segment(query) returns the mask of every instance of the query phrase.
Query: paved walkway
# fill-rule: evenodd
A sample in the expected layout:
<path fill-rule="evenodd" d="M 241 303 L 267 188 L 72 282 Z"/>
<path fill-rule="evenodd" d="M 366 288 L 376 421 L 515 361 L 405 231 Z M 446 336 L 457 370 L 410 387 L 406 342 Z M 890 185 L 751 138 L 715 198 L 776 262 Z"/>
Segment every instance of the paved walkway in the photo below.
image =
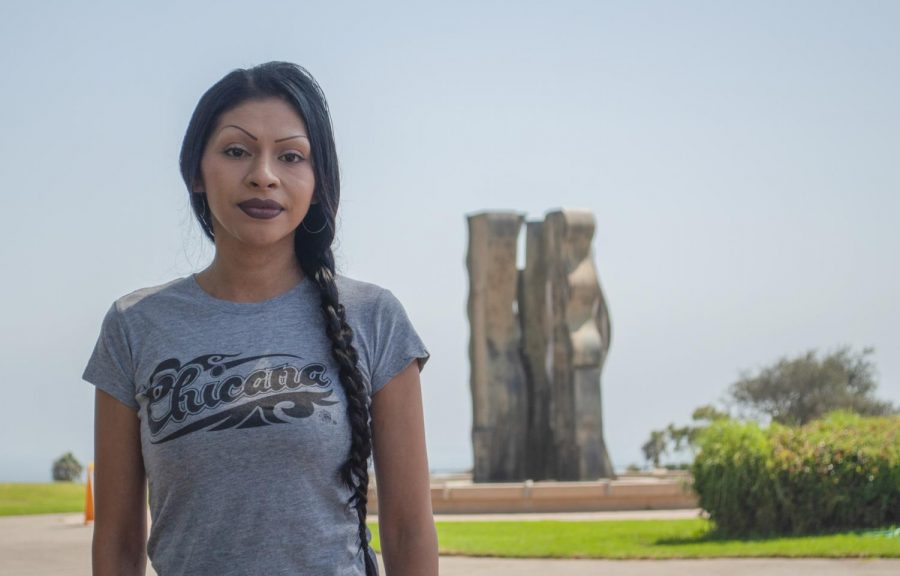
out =
<path fill-rule="evenodd" d="M 647 560 L 612 561 L 602 560 L 524 560 L 485 558 L 441 557 L 441 576 L 585 576 L 592 575 L 615 576 L 744 576 L 763 574 L 767 576 L 894 576 L 900 573 L 900 560 L 728 559 L 651 561 Z M 84 526 L 82 514 L 49 514 L 45 515 L 0 517 L 0 576 L 90 576 L 92 526 Z M 675 511 L 661 511 L 655 513 L 641 512 L 642 517 L 670 517 Z M 594 515 L 601 514 L 606 518 L 622 518 L 624 513 L 589 513 Z M 573 515 L 588 520 L 586 513 Z M 155 572 L 148 569 L 147 576 L 155 576 Z M 479 519 L 498 519 L 481 515 Z M 676 511 L 690 516 L 691 511 Z M 439 515 L 438 520 L 448 519 Z"/>

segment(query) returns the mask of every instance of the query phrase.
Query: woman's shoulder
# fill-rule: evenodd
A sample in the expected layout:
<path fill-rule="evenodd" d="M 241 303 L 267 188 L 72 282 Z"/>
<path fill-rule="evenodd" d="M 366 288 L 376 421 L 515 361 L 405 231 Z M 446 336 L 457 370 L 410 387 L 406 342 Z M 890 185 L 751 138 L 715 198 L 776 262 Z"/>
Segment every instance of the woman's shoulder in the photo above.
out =
<path fill-rule="evenodd" d="M 191 281 L 191 276 L 183 276 L 158 284 L 138 288 L 117 297 L 113 303 L 113 307 L 120 313 L 126 313 L 138 309 L 154 305 L 167 296 L 177 293 L 181 293 L 185 290 L 187 282 Z"/>
<path fill-rule="evenodd" d="M 337 285 L 340 300 L 348 309 L 351 307 L 372 308 L 377 307 L 382 299 L 390 295 L 390 290 L 378 284 L 349 277 L 342 274 L 335 274 L 335 281 Z"/>
<path fill-rule="evenodd" d="M 389 326 L 394 324 L 408 322 L 408 316 L 404 306 L 392 290 L 387 287 L 374 283 L 346 277 L 336 274 L 336 283 L 338 288 L 340 300 L 347 310 L 348 318 L 352 318 L 361 323 L 379 327 Z"/>

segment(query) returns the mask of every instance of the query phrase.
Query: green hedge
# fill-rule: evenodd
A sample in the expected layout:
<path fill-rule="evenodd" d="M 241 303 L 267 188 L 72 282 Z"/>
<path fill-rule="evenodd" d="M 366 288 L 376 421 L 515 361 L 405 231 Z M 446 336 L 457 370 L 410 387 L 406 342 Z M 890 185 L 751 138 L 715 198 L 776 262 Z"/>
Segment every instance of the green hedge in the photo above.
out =
<path fill-rule="evenodd" d="M 780 534 L 807 534 L 880 527 L 900 523 L 900 417 L 865 417 L 839 410 L 801 427 L 787 427 L 776 423 L 761 429 L 756 423 L 725 420 L 714 422 L 700 433 L 697 443 L 700 449 L 691 467 L 694 489 L 698 494 L 700 506 L 708 512 L 718 532 L 725 536 L 764 536 Z"/>

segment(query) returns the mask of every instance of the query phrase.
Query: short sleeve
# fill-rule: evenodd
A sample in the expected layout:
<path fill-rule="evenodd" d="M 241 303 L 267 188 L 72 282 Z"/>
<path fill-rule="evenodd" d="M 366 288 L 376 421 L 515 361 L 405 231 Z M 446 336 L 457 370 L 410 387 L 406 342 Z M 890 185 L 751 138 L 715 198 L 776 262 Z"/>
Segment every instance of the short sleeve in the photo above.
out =
<path fill-rule="evenodd" d="M 99 337 L 81 378 L 111 395 L 135 411 L 140 407 L 135 399 L 134 373 L 130 347 L 128 343 L 121 314 L 114 302 L 107 312 L 102 322 Z"/>
<path fill-rule="evenodd" d="M 374 358 L 371 371 L 372 395 L 376 393 L 413 360 L 417 359 L 420 372 L 430 357 L 430 353 L 414 328 L 402 304 L 390 290 L 385 289 L 378 297 L 375 314 Z"/>

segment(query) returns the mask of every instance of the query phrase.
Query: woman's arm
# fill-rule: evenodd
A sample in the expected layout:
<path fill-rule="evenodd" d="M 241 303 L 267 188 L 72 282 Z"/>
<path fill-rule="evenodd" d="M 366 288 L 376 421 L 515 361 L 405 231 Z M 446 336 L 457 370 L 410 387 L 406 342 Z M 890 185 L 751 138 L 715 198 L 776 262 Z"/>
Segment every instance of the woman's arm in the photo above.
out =
<path fill-rule="evenodd" d="M 145 472 L 141 450 L 139 421 L 136 412 L 99 388 L 95 391 L 94 485 L 95 515 L 92 550 L 93 576 L 144 576 L 146 571 L 147 508 Z"/>
<path fill-rule="evenodd" d="M 429 471 L 426 452 L 424 422 L 418 363 L 413 361 L 373 396 L 372 405 L 373 446 L 378 500 L 378 518 L 383 561 L 388 576 L 436 576 L 438 572 L 438 544 L 432 514 Z"/>

